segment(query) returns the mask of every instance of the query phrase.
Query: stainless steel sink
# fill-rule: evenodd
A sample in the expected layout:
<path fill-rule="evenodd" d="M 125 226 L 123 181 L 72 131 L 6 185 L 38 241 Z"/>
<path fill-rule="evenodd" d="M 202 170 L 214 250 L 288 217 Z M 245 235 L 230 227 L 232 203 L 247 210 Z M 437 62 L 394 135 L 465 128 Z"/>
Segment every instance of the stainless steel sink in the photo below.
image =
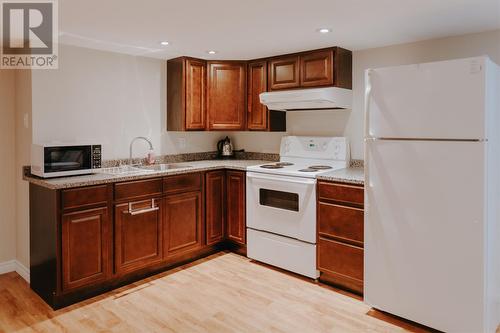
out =
<path fill-rule="evenodd" d="M 123 165 L 121 166 L 105 168 L 101 169 L 100 173 L 106 174 L 108 175 L 123 176 L 137 174 L 148 172 L 152 172 L 155 170 L 150 170 L 144 169 L 134 166 L 127 165 Z"/>
<path fill-rule="evenodd" d="M 187 168 L 191 168 L 193 167 L 189 165 L 171 164 L 156 164 L 152 165 L 144 165 L 138 166 L 136 167 L 142 170 L 159 171 L 163 171 L 175 169 Z"/>

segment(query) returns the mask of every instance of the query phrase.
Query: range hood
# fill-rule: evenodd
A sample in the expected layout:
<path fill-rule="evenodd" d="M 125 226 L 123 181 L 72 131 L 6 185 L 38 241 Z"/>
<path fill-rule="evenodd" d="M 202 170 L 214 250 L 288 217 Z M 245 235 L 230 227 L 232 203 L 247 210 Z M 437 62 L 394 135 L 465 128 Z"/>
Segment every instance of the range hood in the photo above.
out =
<path fill-rule="evenodd" d="M 273 92 L 264 92 L 259 95 L 261 103 L 265 105 L 271 110 L 283 111 L 304 110 L 322 110 L 345 109 L 352 109 L 352 90 L 348 89 L 333 87 L 329 87 L 327 88 L 319 88 L 281 91 Z"/>

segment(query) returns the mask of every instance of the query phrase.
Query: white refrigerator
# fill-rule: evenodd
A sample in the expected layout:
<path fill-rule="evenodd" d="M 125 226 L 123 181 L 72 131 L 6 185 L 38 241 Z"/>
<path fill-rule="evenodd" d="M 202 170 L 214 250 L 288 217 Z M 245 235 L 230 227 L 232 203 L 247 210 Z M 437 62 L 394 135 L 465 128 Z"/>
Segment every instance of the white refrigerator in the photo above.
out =
<path fill-rule="evenodd" d="M 500 157 L 500 68 L 487 57 L 472 58 L 366 70 L 365 131 L 365 240 L 364 292 L 365 302 L 375 308 L 442 331 L 451 332 L 494 332 L 500 321 Z"/>

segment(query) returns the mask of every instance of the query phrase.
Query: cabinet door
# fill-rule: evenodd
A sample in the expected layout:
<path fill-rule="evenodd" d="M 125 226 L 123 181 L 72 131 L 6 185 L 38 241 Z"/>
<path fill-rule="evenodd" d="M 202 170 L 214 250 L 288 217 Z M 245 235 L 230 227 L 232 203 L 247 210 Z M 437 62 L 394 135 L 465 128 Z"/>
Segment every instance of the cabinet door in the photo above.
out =
<path fill-rule="evenodd" d="M 325 51 L 317 51 L 306 54 L 300 56 L 300 69 L 301 73 L 300 78 L 300 83 L 301 87 L 312 87 L 329 85 L 333 85 L 334 81 L 333 70 L 333 50 L 327 50 Z"/>
<path fill-rule="evenodd" d="M 206 125 L 206 63 L 203 61 L 187 58 L 185 64 L 185 126 L 186 130 L 201 130 L 205 129 Z"/>
<path fill-rule="evenodd" d="M 246 185 L 245 187 L 246 176 L 245 172 L 235 171 L 227 171 L 227 175 L 226 179 L 227 183 L 227 235 L 228 239 L 235 242 L 243 245 L 246 244 Z"/>
<path fill-rule="evenodd" d="M 225 228 L 224 229 L 225 219 L 225 171 L 212 171 L 206 174 L 205 206 L 206 208 L 205 214 L 206 226 L 206 242 L 208 246 L 223 240 Z"/>
<path fill-rule="evenodd" d="M 241 130 L 245 129 L 246 105 L 246 64 L 243 62 L 208 62 L 209 71 L 208 84 L 208 107 L 209 129 L 214 130 Z"/>
<path fill-rule="evenodd" d="M 115 268 L 117 273 L 125 273 L 144 268 L 157 263 L 162 259 L 162 226 L 163 201 L 160 197 L 159 199 L 153 199 L 121 204 L 115 206 Z"/>
<path fill-rule="evenodd" d="M 285 57 L 275 58 L 269 61 L 269 89 L 274 90 L 296 88 L 300 86 L 300 82 L 299 75 L 300 77 L 299 66 L 299 56 L 289 56 Z"/>
<path fill-rule="evenodd" d="M 260 93 L 267 91 L 267 61 L 260 61 L 258 62 L 249 63 L 248 68 L 248 84 L 247 109 L 248 113 L 247 120 L 247 128 L 250 130 L 266 130 L 268 127 L 268 111 L 266 106 L 260 103 Z"/>
<path fill-rule="evenodd" d="M 170 195 L 165 198 L 165 216 L 164 239 L 165 253 L 167 257 L 187 252 L 201 248 L 203 244 L 202 235 L 202 202 L 201 191 L 192 192 Z"/>
<path fill-rule="evenodd" d="M 105 281 L 109 275 L 110 262 L 109 257 L 109 245 L 110 231 L 108 213 L 107 207 L 65 214 L 62 217 L 62 237 L 61 241 L 62 249 L 62 288 L 64 292 Z"/>

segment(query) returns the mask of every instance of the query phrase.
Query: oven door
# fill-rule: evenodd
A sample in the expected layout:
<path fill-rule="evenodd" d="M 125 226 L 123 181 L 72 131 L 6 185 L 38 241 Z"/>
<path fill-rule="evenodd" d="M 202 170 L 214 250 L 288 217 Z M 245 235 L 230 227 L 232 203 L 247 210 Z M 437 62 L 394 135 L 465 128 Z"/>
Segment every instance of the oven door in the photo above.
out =
<path fill-rule="evenodd" d="M 247 172 L 247 227 L 257 230 L 269 232 L 312 243 L 316 243 L 316 180 L 312 179 L 265 174 L 259 173 Z"/>

